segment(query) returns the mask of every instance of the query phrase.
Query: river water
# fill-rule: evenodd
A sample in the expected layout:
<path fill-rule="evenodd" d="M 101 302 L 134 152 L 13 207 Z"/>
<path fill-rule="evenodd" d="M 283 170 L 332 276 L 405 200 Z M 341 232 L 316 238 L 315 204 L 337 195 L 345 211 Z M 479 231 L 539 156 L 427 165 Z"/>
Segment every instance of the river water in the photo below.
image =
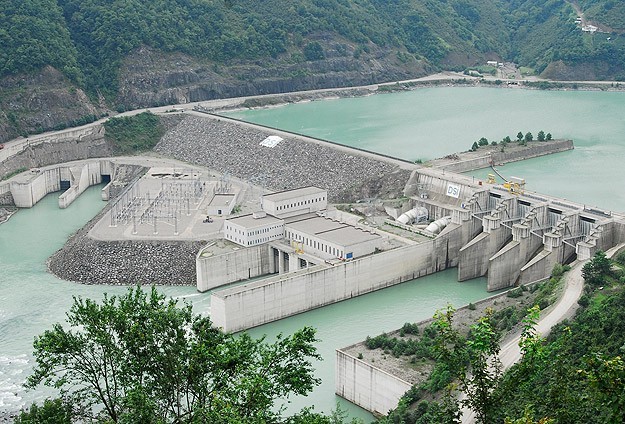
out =
<path fill-rule="evenodd" d="M 623 181 L 625 171 L 620 163 L 625 156 L 625 94 L 596 92 L 553 92 L 476 88 L 436 88 L 396 94 L 305 103 L 276 108 L 236 113 L 238 117 L 408 159 L 427 159 L 466 149 L 481 136 L 498 140 L 509 134 L 513 139 L 518 131 L 537 133 L 541 129 L 558 137 L 574 138 L 577 150 L 505 166 L 500 170 L 505 174 L 525 177 L 531 190 L 553 194 L 610 209 L 625 210 L 625 194 L 616 184 Z M 99 299 L 103 293 L 123 293 L 126 289 L 121 287 L 80 285 L 59 280 L 46 272 L 45 260 L 66 241 L 68 236 L 82 226 L 104 206 L 97 187 L 89 190 L 67 209 L 58 210 L 56 195 L 49 195 L 32 209 L 20 211 L 0 227 L 0 411 L 12 410 L 48 395 L 45 391 L 25 392 L 21 386 L 32 365 L 31 353 L 33 337 L 63 319 L 74 295 Z M 325 361 L 316 365 L 316 375 L 324 381 L 309 397 L 293 399 L 291 410 L 314 404 L 316 410 L 328 412 L 339 403 L 352 416 L 370 419 L 371 415 L 334 395 L 334 350 L 379 333 L 396 329 L 403 324 L 431 317 L 435 310 L 449 303 L 460 306 L 487 296 L 484 278 L 458 284 L 455 269 L 444 272 L 252 329 L 251 335 L 272 339 L 280 332 L 288 334 L 305 325 L 316 326 L 320 340 L 317 346 Z M 210 313 L 209 293 L 197 294 L 194 287 L 161 287 L 165 294 L 192 301 L 195 313 Z"/>

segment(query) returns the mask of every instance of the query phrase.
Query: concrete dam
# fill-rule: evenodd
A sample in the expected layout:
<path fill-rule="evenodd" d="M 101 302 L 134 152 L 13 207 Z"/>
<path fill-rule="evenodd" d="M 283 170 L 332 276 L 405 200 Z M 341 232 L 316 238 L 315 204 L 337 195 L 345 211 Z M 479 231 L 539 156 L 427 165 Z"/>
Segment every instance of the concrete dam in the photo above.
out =
<path fill-rule="evenodd" d="M 329 262 L 308 257 L 302 262 L 303 253 L 289 244 L 276 242 L 217 256 L 204 257 L 200 252 L 197 259 L 198 290 L 204 291 L 235 280 L 214 277 L 235 276 L 257 277 L 274 273 L 271 277 L 227 289 L 214 291 L 211 295 L 212 317 L 215 324 L 227 331 L 239 331 L 456 266 L 459 282 L 486 275 L 489 292 L 542 280 L 549 276 L 554 264 L 589 258 L 598 250 L 607 250 L 625 240 L 625 216 L 552 197 L 528 192 L 521 188 L 488 183 L 438 169 L 420 168 L 413 171 L 404 193 L 411 200 L 396 214 L 417 208 L 426 209 L 430 219 L 441 223 L 434 234 L 397 221 L 391 224 L 429 236 L 425 239 L 350 260 Z M 274 266 L 274 255 L 293 265 L 288 270 Z"/>

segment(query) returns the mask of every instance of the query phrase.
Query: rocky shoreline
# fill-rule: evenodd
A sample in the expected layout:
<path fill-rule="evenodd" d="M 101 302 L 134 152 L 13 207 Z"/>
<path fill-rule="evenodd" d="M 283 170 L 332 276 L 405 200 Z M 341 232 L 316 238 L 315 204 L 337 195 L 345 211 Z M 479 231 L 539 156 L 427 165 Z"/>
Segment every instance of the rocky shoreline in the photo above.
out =
<path fill-rule="evenodd" d="M 66 244 L 49 258 L 47 263 L 49 271 L 61 279 L 86 284 L 132 285 L 136 284 L 149 285 L 196 285 L 195 262 L 196 253 L 207 241 L 101 241 L 90 238 L 87 233 L 104 215 L 112 205 L 112 201 L 82 228 L 70 237 Z M 141 174 L 140 169 L 131 166 L 131 171 L 127 173 L 126 185 L 132 184 Z M 119 187 L 110 195 L 114 196 L 123 193 L 123 187 Z"/>

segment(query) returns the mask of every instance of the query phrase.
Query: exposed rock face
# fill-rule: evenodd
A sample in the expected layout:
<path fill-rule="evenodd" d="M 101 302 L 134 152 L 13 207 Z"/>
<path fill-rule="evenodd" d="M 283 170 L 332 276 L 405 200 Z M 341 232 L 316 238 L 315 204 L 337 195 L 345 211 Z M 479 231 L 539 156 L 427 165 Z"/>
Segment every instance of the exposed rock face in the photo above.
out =
<path fill-rule="evenodd" d="M 274 93 L 279 93 L 322 88 L 356 86 L 423 76 L 427 70 L 421 62 L 414 62 L 406 64 L 399 62 L 392 52 L 378 51 L 355 59 L 352 46 L 325 40 L 326 58 L 322 60 L 294 62 L 287 58 L 232 63 L 227 65 L 211 63 L 180 54 L 166 54 L 144 47 L 129 55 L 121 71 L 120 90 L 117 102 L 129 109 L 154 105 L 185 103 L 212 99 Z"/>
<path fill-rule="evenodd" d="M 79 119 L 87 115 L 99 115 L 100 111 L 89 99 L 83 91 L 74 87 L 60 72 L 48 65 L 37 74 L 6 77 L 0 80 L 0 142 L 14 138 L 26 133 L 33 133 L 39 130 L 51 129 L 61 123 L 68 123 Z"/>

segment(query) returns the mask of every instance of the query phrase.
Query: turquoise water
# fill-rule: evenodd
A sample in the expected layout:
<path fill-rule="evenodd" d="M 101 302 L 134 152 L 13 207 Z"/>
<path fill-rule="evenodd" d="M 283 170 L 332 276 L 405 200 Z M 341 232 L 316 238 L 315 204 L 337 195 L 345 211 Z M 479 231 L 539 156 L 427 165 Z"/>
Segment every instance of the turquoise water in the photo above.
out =
<path fill-rule="evenodd" d="M 576 150 L 507 165 L 499 170 L 505 175 L 525 178 L 529 190 L 558 196 L 611 210 L 625 211 L 625 191 L 618 186 L 625 180 L 625 169 L 622 165 L 625 154 L 625 92 L 551 91 L 474 87 L 442 87 L 423 89 L 407 92 L 286 105 L 281 107 L 233 112 L 227 115 L 253 122 L 282 128 L 410 160 L 438 158 L 453 152 L 468 150 L 474 142 L 482 137 L 498 141 L 508 135 L 514 140 L 518 132 L 532 132 L 535 138 L 540 130 L 551 133 L 556 138 L 569 138 L 574 140 Z M 487 172 L 476 172 L 475 176 L 484 177 Z"/>

